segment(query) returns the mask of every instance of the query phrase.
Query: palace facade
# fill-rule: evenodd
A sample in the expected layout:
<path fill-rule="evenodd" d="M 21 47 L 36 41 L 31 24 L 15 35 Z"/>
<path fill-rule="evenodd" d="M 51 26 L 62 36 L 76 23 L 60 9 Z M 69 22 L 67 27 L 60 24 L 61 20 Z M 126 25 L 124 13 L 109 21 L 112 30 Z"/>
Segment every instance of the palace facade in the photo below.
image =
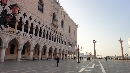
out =
<path fill-rule="evenodd" d="M 7 13 L 11 13 L 9 6 L 13 4 L 17 4 L 19 8 L 20 9 L 18 14 L 14 17 L 16 17 L 16 20 L 10 21 L 8 24 L 8 28 L 6 28 L 2 25 L 3 30 L 0 30 L 0 58 L 1 62 L 3 62 L 8 59 L 12 59 L 17 60 L 19 61 L 23 59 L 32 60 L 33 58 L 41 60 L 42 59 L 53 59 L 57 57 L 57 56 L 61 58 L 61 59 L 65 59 L 72 58 L 76 53 L 75 48 L 77 44 L 77 30 L 78 26 L 69 16 L 57 0 L 8 0 L 8 4 L 5 7 L 6 10 L 7 8 Z M 2 12 L 2 6 L 0 6 L 0 12 Z"/>

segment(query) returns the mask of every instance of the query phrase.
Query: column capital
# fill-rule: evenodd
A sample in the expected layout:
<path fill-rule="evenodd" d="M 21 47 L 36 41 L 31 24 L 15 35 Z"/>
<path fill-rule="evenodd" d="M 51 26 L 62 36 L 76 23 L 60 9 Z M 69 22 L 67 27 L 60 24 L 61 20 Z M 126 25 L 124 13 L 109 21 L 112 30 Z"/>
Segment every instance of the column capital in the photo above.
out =
<path fill-rule="evenodd" d="M 22 49 L 17 49 L 18 51 L 22 51 Z"/>
<path fill-rule="evenodd" d="M 30 52 L 33 52 L 35 50 L 31 49 L 30 48 Z"/>
<path fill-rule="evenodd" d="M 8 48 L 8 46 L 1 46 L 2 49 L 4 49 Z"/>

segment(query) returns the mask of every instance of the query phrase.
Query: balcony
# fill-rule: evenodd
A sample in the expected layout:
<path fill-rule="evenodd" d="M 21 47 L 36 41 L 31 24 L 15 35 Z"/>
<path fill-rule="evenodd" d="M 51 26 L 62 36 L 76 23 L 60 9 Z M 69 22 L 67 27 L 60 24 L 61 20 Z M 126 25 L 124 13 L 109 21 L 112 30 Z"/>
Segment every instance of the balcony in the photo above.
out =
<path fill-rule="evenodd" d="M 53 19 L 51 25 L 53 29 L 57 29 L 58 27 L 58 22 L 57 24 L 58 20 L 55 19 L 54 21 Z"/>

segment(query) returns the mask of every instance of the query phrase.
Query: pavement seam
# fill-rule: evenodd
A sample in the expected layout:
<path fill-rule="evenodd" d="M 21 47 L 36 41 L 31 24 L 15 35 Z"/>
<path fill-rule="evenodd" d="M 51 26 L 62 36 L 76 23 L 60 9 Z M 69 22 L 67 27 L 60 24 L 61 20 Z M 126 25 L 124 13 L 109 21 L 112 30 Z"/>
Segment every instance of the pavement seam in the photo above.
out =
<path fill-rule="evenodd" d="M 106 72 L 103 67 L 101 63 L 100 64 L 100 60 L 99 63 L 101 67 L 103 73 L 107 73 Z"/>

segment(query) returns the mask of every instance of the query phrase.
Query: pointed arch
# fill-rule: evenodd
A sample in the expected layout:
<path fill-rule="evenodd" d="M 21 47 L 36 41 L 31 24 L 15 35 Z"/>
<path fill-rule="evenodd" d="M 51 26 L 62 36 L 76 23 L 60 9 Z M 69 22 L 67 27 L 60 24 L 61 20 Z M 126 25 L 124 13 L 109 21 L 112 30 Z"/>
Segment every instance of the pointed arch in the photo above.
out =
<path fill-rule="evenodd" d="M 30 52 L 31 46 L 31 45 L 30 41 L 26 41 L 28 42 L 25 42 L 23 46 L 22 53 L 20 54 L 25 54 Z"/>
<path fill-rule="evenodd" d="M 13 42 L 15 45 L 15 46 L 19 48 L 20 39 L 19 41 L 17 38 L 13 38 L 8 41 L 8 45 Z"/>
<path fill-rule="evenodd" d="M 34 48 L 33 54 L 34 54 L 35 59 L 38 59 L 39 57 L 39 53 L 40 47 L 39 43 L 37 43 Z"/>

